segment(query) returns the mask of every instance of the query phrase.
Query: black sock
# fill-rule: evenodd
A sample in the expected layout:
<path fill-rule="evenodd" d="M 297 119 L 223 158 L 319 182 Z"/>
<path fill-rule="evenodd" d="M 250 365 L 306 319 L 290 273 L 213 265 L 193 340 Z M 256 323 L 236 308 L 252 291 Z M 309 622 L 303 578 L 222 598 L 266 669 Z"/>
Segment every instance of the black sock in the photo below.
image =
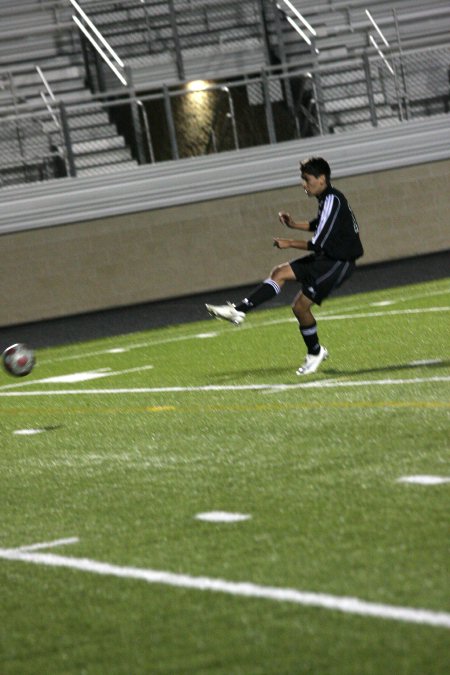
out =
<path fill-rule="evenodd" d="M 281 289 L 277 283 L 271 279 L 267 279 L 262 283 L 250 294 L 248 298 L 243 299 L 236 307 L 237 310 L 246 313 L 252 309 L 271 299 L 280 293 Z"/>
<path fill-rule="evenodd" d="M 302 336 L 307 348 L 308 354 L 317 355 L 320 350 L 320 345 L 317 332 L 317 325 L 315 321 L 312 325 L 308 326 L 299 326 Z"/>

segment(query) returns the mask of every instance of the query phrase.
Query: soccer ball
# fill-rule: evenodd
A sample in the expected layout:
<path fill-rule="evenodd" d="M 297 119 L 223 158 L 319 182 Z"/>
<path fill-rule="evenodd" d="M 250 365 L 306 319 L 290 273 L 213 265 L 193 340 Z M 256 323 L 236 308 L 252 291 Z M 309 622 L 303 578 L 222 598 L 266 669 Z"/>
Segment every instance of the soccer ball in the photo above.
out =
<path fill-rule="evenodd" d="M 17 343 L 8 347 L 2 354 L 2 362 L 5 369 L 11 375 L 19 377 L 28 375 L 32 370 L 35 364 L 35 356 L 33 350 L 26 345 L 21 343 Z"/>

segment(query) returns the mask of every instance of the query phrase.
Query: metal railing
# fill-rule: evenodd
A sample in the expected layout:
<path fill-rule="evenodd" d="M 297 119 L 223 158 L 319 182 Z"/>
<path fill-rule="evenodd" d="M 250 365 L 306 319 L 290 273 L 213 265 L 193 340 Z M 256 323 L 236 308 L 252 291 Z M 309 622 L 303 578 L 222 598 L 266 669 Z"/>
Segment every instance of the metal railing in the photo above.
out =
<path fill-rule="evenodd" d="M 55 120 L 61 119 L 59 111 L 54 111 L 51 116 L 48 111 L 44 111 L 5 117 L 0 120 L 0 187 L 29 182 L 35 182 L 68 176 L 67 146 L 61 133 L 61 122 L 58 128 L 55 127 Z M 49 133 L 54 129 L 56 133 Z"/>
<path fill-rule="evenodd" d="M 186 3 L 177 3 L 172 0 L 152 4 L 146 0 L 123 0 L 111 8 L 110 3 L 94 2 L 88 3 L 84 6 L 87 13 L 106 40 L 116 48 L 126 54 L 127 60 L 170 55 L 174 60 L 177 76 L 181 82 L 186 78 L 185 58 L 206 45 L 220 47 L 227 41 L 247 39 L 254 39 L 263 45 L 265 40 L 263 18 L 258 0 L 248 0 L 244 3 L 240 0 L 230 0 L 222 5 L 213 3 L 201 5 Z M 93 91 L 101 92 L 118 85 L 106 64 L 84 32 L 80 32 L 80 37 L 88 80 Z M 266 63 L 270 63 L 267 56 Z"/>
<path fill-rule="evenodd" d="M 221 83 L 206 82 L 188 83 L 181 87 L 164 87 L 158 91 L 136 94 L 132 86 L 124 88 L 121 96 L 107 92 L 94 98 L 96 102 L 123 133 L 136 161 L 140 164 L 171 160 L 268 144 L 314 135 L 320 130 L 315 103 L 311 91 L 311 78 L 302 71 L 293 70 L 287 74 L 280 73 L 278 69 L 271 68 L 252 76 L 247 76 Z M 86 106 L 68 104 L 66 108 L 69 130 L 73 119 L 82 114 Z M 288 87 L 295 90 L 297 110 L 290 109 L 286 104 L 286 91 Z"/>
<path fill-rule="evenodd" d="M 450 61 L 450 46 L 390 53 L 389 57 L 396 79 L 379 55 L 368 52 L 347 70 L 339 66 L 315 68 L 308 71 L 285 67 L 270 67 L 259 73 L 223 82 L 167 87 L 147 93 L 136 94 L 130 81 L 129 86 L 98 94 L 89 103 L 50 101 L 49 106 L 34 113 L 23 114 L 23 104 L 16 100 L 8 116 L 0 119 L 0 175 L 3 185 L 32 180 L 42 180 L 67 175 L 82 175 L 87 170 L 100 173 L 124 166 L 125 150 L 136 165 L 235 150 L 331 133 L 400 123 L 407 120 L 449 111 L 448 65 Z M 13 76 L 3 81 L 14 81 Z"/>

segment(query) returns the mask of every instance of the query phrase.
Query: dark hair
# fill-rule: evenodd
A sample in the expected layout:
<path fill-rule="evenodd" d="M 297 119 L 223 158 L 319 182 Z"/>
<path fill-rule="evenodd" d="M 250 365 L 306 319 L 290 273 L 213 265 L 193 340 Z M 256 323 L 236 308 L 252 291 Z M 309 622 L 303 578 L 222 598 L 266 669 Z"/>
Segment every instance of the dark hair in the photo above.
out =
<path fill-rule="evenodd" d="M 331 183 L 330 182 L 331 174 L 331 170 L 329 165 L 327 161 L 320 157 L 310 157 L 300 162 L 300 168 L 301 174 L 308 174 L 313 176 L 317 178 L 323 174 L 326 178 L 327 184 Z"/>

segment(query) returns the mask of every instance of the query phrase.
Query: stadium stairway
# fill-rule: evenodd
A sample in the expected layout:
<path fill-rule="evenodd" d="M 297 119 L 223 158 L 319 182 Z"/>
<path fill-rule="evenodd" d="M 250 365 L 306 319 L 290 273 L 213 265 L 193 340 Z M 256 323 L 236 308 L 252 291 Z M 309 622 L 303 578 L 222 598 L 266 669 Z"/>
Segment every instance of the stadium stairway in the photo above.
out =
<path fill-rule="evenodd" d="M 331 0 L 327 4 L 315 3 L 310 0 L 292 0 L 291 4 L 303 15 L 316 31 L 315 45 L 320 52 L 315 55 L 311 49 L 305 49 L 305 44 L 286 19 L 287 15 L 295 19 L 298 25 L 303 26 L 293 12 L 284 3 L 280 15 L 287 60 L 310 67 L 317 63 L 322 64 L 359 58 L 369 46 L 368 34 L 370 31 L 385 48 L 365 12 L 368 5 L 367 0 L 355 0 L 351 2 L 339 0 Z M 450 31 L 450 7 L 447 0 L 429 0 L 426 5 L 418 0 L 401 0 L 395 4 L 402 49 L 447 45 Z M 398 49 L 398 35 L 394 19 L 392 2 L 385 0 L 375 0 L 370 3 L 370 11 L 393 49 Z"/>
<path fill-rule="evenodd" d="M 87 0 L 82 7 L 132 73 L 134 86 L 138 90 L 149 90 L 194 79 L 216 79 L 239 76 L 245 73 L 258 71 L 267 64 L 261 19 L 256 2 L 243 3 L 237 0 L 208 1 L 204 3 L 193 3 L 188 0 L 178 0 L 174 5 L 174 16 L 170 12 L 167 0 L 126 0 L 113 6 L 103 0 Z M 181 70 L 176 58 L 176 47 L 173 35 L 173 24 L 175 20 L 180 50 Z M 107 73 L 108 86 L 118 85 Z"/>
<path fill-rule="evenodd" d="M 108 173 L 137 165 L 125 140 L 118 132 L 101 102 L 93 100 L 92 92 L 86 87 L 84 68 L 79 41 L 72 24 L 65 21 L 55 10 L 55 3 L 26 0 L 22 3 L 9 4 L 0 6 L 0 81 L 1 87 L 0 108 L 0 142 L 5 140 L 4 135 L 8 133 L 5 118 L 10 117 L 16 112 L 34 114 L 41 119 L 46 107 L 42 97 L 43 93 L 54 113 L 58 116 L 58 105 L 60 100 L 70 107 L 69 130 L 78 175 L 92 175 L 96 173 Z M 0 158 L 0 185 L 10 185 L 27 179 L 22 160 L 33 165 L 52 148 L 61 146 L 61 130 L 49 114 L 45 120 L 34 128 L 32 145 L 26 141 L 21 150 L 26 154 L 18 159 L 11 146 Z M 51 95 L 38 71 L 38 66 L 46 81 Z M 82 108 L 74 104 L 84 104 Z"/>
<path fill-rule="evenodd" d="M 292 4 L 314 28 L 317 34 L 315 39 L 286 4 L 279 3 L 276 17 L 273 3 L 269 0 L 264 5 L 271 50 L 277 59 L 291 66 L 312 70 L 320 68 L 320 77 L 316 79 L 318 90 L 313 91 L 312 79 L 309 83 L 312 96 L 317 96 L 322 112 L 325 130 L 336 132 L 369 128 L 373 125 L 373 113 L 368 105 L 367 68 L 370 68 L 376 122 L 379 126 L 394 125 L 398 119 L 398 102 L 395 92 L 394 79 L 380 59 L 381 68 L 363 64 L 363 55 L 373 57 L 377 54 L 368 37 L 370 31 L 381 42 L 365 12 L 367 5 L 366 0 L 356 0 L 350 3 L 339 0 L 330 0 L 326 4 L 302 0 L 292 0 Z M 450 7 L 447 0 L 430 0 L 426 7 L 417 0 L 404 0 L 396 5 L 402 49 L 447 46 L 450 32 Z M 443 100 L 442 93 L 447 87 L 442 80 L 449 53 L 443 54 L 441 59 L 430 53 L 430 77 L 435 83 L 422 82 L 425 75 L 408 72 L 404 82 L 409 92 L 429 90 L 429 100 L 411 101 L 415 116 L 448 111 L 448 101 Z M 374 0 L 370 5 L 370 10 L 392 46 L 392 50 L 383 47 L 389 60 L 395 59 L 391 50 L 398 51 L 398 36 L 390 1 Z M 288 21 L 288 16 L 295 21 L 313 41 L 309 48 Z M 415 68 L 409 64 L 408 71 Z M 397 57 L 396 64 L 400 71 Z"/>
<path fill-rule="evenodd" d="M 100 101 L 93 100 L 91 92 L 85 87 L 81 68 L 67 63 L 67 56 L 40 60 L 40 67 L 55 98 L 52 102 L 35 65 L 28 70 L 12 71 L 15 91 L 15 98 L 5 96 L 0 107 L 0 138 L 2 134 L 2 118 L 12 113 L 14 109 L 14 102 L 19 102 L 21 112 L 39 113 L 40 119 L 46 107 L 41 97 L 41 91 L 46 94 L 48 102 L 57 117 L 59 101 L 64 102 L 70 111 L 68 118 L 69 132 L 78 175 L 88 175 L 118 170 L 136 165 L 123 137 L 118 132 Z M 34 133 L 43 135 L 43 145 L 56 148 L 62 145 L 61 129 L 49 114 L 43 120 L 40 128 Z M 6 171 L 6 165 L 12 163 L 6 153 L 0 159 L 0 172 L 3 176 L 3 184 L 7 185 L 21 179 L 21 171 Z M 36 136 L 33 145 L 38 143 Z"/>

